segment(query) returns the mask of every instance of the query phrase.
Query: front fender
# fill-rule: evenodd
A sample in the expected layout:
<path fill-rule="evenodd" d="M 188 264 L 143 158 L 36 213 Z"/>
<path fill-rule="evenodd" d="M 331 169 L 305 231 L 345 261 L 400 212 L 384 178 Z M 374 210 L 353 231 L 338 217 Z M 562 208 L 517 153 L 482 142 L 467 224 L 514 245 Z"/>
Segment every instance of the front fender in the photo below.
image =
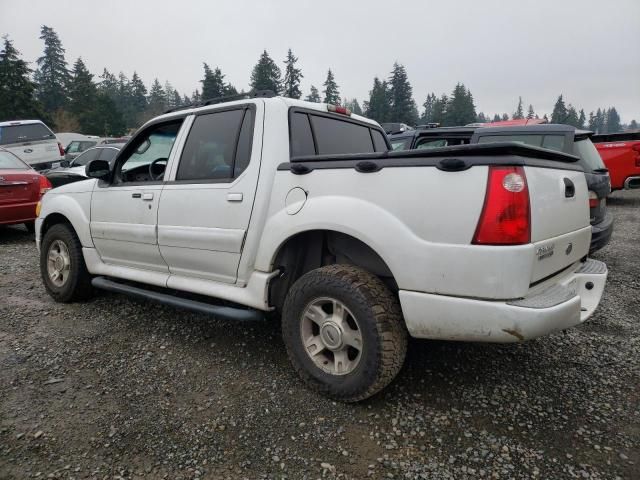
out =
<path fill-rule="evenodd" d="M 41 237 L 41 230 L 50 215 L 57 214 L 64 216 L 72 225 L 83 247 L 94 248 L 90 233 L 90 208 L 92 191 L 88 191 L 68 193 L 56 193 L 53 191 L 48 193 L 43 197 L 40 215 L 36 223 L 36 235 L 39 240 Z"/>

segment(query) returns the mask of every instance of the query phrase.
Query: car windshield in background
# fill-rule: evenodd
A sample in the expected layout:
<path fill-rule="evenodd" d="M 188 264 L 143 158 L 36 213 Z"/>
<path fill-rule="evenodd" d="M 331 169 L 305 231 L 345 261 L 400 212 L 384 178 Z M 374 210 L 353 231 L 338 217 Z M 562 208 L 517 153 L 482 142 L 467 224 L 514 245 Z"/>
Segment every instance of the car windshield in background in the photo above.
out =
<path fill-rule="evenodd" d="M 55 136 L 47 127 L 42 124 L 37 123 L 33 124 L 13 125 L 0 127 L 0 145 L 5 145 L 17 143 L 38 141 L 42 140 L 55 138 Z"/>
<path fill-rule="evenodd" d="M 14 169 L 25 170 L 29 168 L 29 167 L 15 156 L 8 152 L 0 151 L 0 170 L 5 169 Z"/>
<path fill-rule="evenodd" d="M 586 167 L 592 170 L 598 170 L 606 168 L 597 150 L 590 139 L 587 138 L 575 141 L 573 151 L 574 155 L 579 156 L 584 167 Z"/>
<path fill-rule="evenodd" d="M 509 142 L 515 142 L 537 147 L 560 151 L 564 151 L 565 145 L 565 135 L 552 135 L 530 134 L 512 135 L 483 135 L 478 138 L 478 143 Z"/>

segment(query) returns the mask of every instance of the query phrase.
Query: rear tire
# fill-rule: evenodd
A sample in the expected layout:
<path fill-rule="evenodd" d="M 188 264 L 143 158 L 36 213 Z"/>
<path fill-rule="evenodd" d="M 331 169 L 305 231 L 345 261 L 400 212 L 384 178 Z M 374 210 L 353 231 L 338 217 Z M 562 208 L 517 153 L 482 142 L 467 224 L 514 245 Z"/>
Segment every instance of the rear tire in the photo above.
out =
<path fill-rule="evenodd" d="M 333 399 L 348 402 L 354 402 L 366 399 L 386 387 L 396 376 L 403 364 L 407 348 L 407 335 L 397 298 L 378 277 L 358 267 L 347 265 L 330 265 L 309 272 L 296 281 L 288 293 L 283 307 L 282 322 L 282 331 L 289 358 L 298 374 L 310 388 Z"/>
<path fill-rule="evenodd" d="M 89 299 L 93 294 L 93 288 L 91 284 L 91 276 L 87 270 L 82 251 L 82 246 L 74 230 L 70 225 L 62 223 L 52 226 L 45 234 L 42 241 L 40 253 L 40 266 L 41 274 L 45 288 L 51 297 L 57 302 L 66 303 Z"/>

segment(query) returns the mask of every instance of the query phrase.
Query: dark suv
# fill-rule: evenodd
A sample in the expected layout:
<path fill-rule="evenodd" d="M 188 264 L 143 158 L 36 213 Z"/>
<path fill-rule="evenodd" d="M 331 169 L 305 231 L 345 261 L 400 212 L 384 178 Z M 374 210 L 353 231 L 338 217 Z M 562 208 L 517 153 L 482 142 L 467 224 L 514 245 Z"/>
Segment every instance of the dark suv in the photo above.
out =
<path fill-rule="evenodd" d="M 568 125 L 543 124 L 536 125 L 505 127 L 450 127 L 418 129 L 388 136 L 394 150 L 435 148 L 462 144 L 512 141 L 573 154 L 580 158 L 579 163 L 584 170 L 589 191 L 589 201 L 592 231 L 590 253 L 597 251 L 609 242 L 613 229 L 613 218 L 606 208 L 606 198 L 611 190 L 609 173 L 590 138 L 593 132 L 580 130 Z"/>

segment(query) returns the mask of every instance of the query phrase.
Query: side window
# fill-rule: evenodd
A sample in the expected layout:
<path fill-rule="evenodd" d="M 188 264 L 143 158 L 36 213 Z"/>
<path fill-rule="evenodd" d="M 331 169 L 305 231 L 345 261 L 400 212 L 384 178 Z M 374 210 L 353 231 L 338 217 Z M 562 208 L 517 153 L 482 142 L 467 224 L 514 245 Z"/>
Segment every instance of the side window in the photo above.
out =
<path fill-rule="evenodd" d="M 545 135 L 543 140 L 542 147 L 545 148 L 560 151 L 564 151 L 565 145 L 565 139 L 564 135 Z"/>
<path fill-rule="evenodd" d="M 185 144 L 177 171 L 176 180 L 220 180 L 233 178 L 236 148 L 246 108 L 200 115 L 196 117 Z M 245 148 L 243 163 L 248 164 L 248 153 Z"/>
<path fill-rule="evenodd" d="M 73 160 L 73 166 L 84 166 L 89 163 L 89 162 L 98 158 L 99 150 L 97 149 L 88 150 L 81 154 Z"/>
<path fill-rule="evenodd" d="M 80 152 L 81 144 L 82 142 L 77 141 L 73 141 L 67 146 L 66 153 L 76 153 Z"/>
<path fill-rule="evenodd" d="M 290 156 L 293 157 L 309 155 L 315 155 L 315 151 L 314 142 L 308 115 L 304 113 L 296 112 L 291 115 L 290 122 Z"/>
<path fill-rule="evenodd" d="M 98 150 L 100 151 L 98 158 L 99 159 L 108 161 L 110 164 L 114 160 L 118 152 L 119 151 L 113 148 L 102 148 Z"/>
<path fill-rule="evenodd" d="M 164 171 L 173 146 L 182 123 L 183 119 L 153 126 L 136 137 L 132 144 L 127 147 L 119 161 L 116 170 L 119 174 L 119 181 L 124 182 L 134 182 L 161 181 L 164 176 Z M 151 176 L 151 170 L 155 172 Z"/>
<path fill-rule="evenodd" d="M 371 135 L 373 139 L 374 147 L 376 152 L 381 152 L 386 151 L 388 150 L 387 145 L 381 132 L 377 130 L 371 129 Z"/>
<path fill-rule="evenodd" d="M 444 147 L 448 146 L 448 142 L 447 139 L 433 139 L 427 138 L 422 140 L 416 145 L 416 149 L 424 149 Z"/>
<path fill-rule="evenodd" d="M 250 161 L 253 139 L 253 127 L 254 123 L 253 119 L 254 115 L 252 109 L 246 109 L 245 112 L 238 140 L 233 174 L 234 178 L 239 176 L 247 167 Z"/>
<path fill-rule="evenodd" d="M 372 140 L 368 127 L 349 122 L 317 115 L 310 115 L 311 120 L 316 139 L 318 155 L 361 153 L 370 153 L 374 152 Z"/>

